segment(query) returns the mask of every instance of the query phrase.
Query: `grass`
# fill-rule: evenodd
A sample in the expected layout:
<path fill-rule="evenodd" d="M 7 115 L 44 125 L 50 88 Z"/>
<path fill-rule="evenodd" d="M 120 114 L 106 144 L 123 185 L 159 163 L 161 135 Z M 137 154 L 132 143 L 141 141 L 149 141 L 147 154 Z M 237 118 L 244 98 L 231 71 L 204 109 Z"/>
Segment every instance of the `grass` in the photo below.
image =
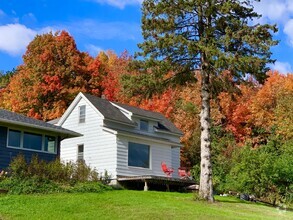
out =
<path fill-rule="evenodd" d="M 191 219 L 205 219 L 203 220 L 214 219 L 273 219 L 283 220 L 293 219 L 293 212 L 287 211 L 282 211 L 268 206 L 241 201 L 237 199 L 229 197 L 216 197 L 217 202 L 213 204 L 209 204 L 205 202 L 195 201 L 192 199 L 193 195 L 189 194 L 177 193 L 132 191 L 122 190 L 114 191 L 99 193 L 86 193 L 82 194 L 74 193 L 69 193 L 42 195 L 4 195 L 0 196 L 0 219 L 82 219 L 175 219 L 182 219 L 186 220 Z"/>

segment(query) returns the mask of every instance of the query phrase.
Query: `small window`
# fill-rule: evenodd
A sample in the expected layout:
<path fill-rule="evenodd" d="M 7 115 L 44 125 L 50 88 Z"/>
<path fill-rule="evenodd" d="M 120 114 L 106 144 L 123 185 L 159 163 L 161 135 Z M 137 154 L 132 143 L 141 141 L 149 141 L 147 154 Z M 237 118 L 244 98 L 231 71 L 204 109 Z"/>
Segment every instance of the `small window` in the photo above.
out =
<path fill-rule="evenodd" d="M 86 111 L 86 106 L 84 105 L 80 106 L 79 107 L 79 123 L 85 123 Z"/>
<path fill-rule="evenodd" d="M 84 159 L 84 145 L 82 144 L 80 145 L 78 145 L 78 152 L 77 159 L 78 161 L 81 160 L 83 161 Z"/>
<path fill-rule="evenodd" d="M 36 150 L 40 150 L 41 152 L 42 148 L 42 135 L 35 134 L 26 132 L 24 132 L 23 141 L 23 148 L 26 148 Z"/>
<path fill-rule="evenodd" d="M 8 137 L 8 146 L 13 147 L 20 147 L 21 141 L 21 132 L 16 130 L 9 130 Z"/>
<path fill-rule="evenodd" d="M 46 151 L 52 153 L 56 153 L 56 137 L 50 136 L 45 136 L 45 142 L 44 151 Z"/>
<path fill-rule="evenodd" d="M 149 127 L 148 121 L 144 120 L 140 120 L 140 130 L 147 131 L 148 131 L 148 127 Z"/>
<path fill-rule="evenodd" d="M 140 167 L 145 168 L 149 168 L 150 160 L 150 146 L 142 144 L 135 143 L 129 142 L 128 151 L 128 166 Z"/>

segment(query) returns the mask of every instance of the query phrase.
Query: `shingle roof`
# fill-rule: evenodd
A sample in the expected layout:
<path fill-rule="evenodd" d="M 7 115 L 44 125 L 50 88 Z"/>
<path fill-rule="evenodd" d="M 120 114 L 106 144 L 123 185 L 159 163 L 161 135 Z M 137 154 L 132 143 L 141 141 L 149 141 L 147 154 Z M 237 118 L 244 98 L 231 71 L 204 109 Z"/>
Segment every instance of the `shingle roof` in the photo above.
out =
<path fill-rule="evenodd" d="M 155 119 L 159 121 L 160 121 L 161 125 L 163 125 L 163 128 L 162 126 L 156 127 L 160 130 L 167 130 L 173 133 L 182 134 L 182 131 L 178 129 L 175 125 L 162 114 L 160 113 L 142 109 L 140 108 L 124 104 L 118 103 L 114 103 L 117 105 L 131 112 L 135 115 L 151 118 Z"/>
<path fill-rule="evenodd" d="M 132 125 L 134 125 L 134 123 L 129 119 L 117 108 L 111 104 L 112 103 L 105 99 L 104 99 L 88 94 L 83 93 L 84 96 L 97 108 L 106 119 L 109 119 Z"/>
<path fill-rule="evenodd" d="M 129 119 L 116 107 L 109 101 L 92 95 L 86 94 L 83 93 L 84 96 L 103 114 L 106 119 L 109 119 L 133 125 L 135 124 Z M 163 130 L 178 134 L 182 134 L 182 132 L 170 121 L 163 115 L 160 113 L 155 112 L 128 105 L 114 102 L 112 102 L 116 105 L 128 111 L 133 113 L 135 115 L 144 117 L 151 118 L 158 121 L 163 125 L 157 128 L 159 130 Z"/>
<path fill-rule="evenodd" d="M 27 117 L 23 115 L 12 112 L 7 110 L 1 109 L 0 110 L 0 122 L 9 124 L 20 125 L 39 129 L 47 131 L 51 131 L 55 132 L 59 134 L 72 136 L 73 137 L 79 136 L 81 135 L 77 133 L 67 129 L 62 128 L 62 127 L 47 123 L 46 122 L 31 118 Z"/>

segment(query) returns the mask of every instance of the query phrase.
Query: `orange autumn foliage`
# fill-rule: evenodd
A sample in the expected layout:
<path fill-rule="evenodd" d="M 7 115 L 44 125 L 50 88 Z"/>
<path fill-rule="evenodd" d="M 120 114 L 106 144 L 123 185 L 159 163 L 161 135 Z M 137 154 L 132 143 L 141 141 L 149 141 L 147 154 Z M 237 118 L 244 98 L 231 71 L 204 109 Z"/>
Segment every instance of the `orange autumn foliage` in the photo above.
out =
<path fill-rule="evenodd" d="M 65 110 L 76 95 L 80 91 L 86 92 L 92 89 L 88 84 L 92 76 L 87 66 L 92 59 L 88 54 L 78 51 L 74 40 L 67 32 L 63 31 L 54 34 L 50 33 L 36 36 L 34 40 L 28 45 L 27 50 L 23 57 L 24 63 L 17 68 L 17 72 L 10 82 L 2 96 L 4 108 L 17 112 L 22 113 L 35 118 L 47 120 L 60 117 Z"/>

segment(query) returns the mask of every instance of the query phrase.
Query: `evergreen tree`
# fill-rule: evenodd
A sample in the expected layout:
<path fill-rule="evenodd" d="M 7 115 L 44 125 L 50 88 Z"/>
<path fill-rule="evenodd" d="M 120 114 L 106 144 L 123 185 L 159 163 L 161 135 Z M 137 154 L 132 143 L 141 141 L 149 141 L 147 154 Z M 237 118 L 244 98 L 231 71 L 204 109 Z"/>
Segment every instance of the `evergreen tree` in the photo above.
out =
<path fill-rule="evenodd" d="M 224 70 L 229 71 L 233 83 L 237 83 L 243 80 L 249 75 L 261 82 L 265 79 L 267 70 L 266 63 L 272 63 L 270 47 L 278 43 L 272 39 L 272 32 L 278 31 L 275 25 L 267 25 L 253 24 L 253 20 L 260 16 L 253 11 L 253 2 L 258 0 L 144 0 L 142 8 L 142 27 L 144 42 L 139 45 L 141 51 L 138 55 L 145 57 L 145 67 L 149 68 L 153 67 L 152 71 L 147 71 L 156 76 L 152 77 L 148 76 L 148 79 L 152 79 L 159 78 L 163 84 L 175 82 L 179 82 L 183 83 L 195 77 L 194 70 L 200 70 L 201 86 L 201 93 L 202 103 L 200 116 L 201 130 L 201 161 L 200 186 L 199 193 L 202 198 L 209 201 L 213 201 L 212 171 L 211 164 L 211 144 L 210 131 L 211 127 L 210 104 L 215 83 L 222 74 Z M 139 78 L 139 82 L 136 86 L 141 85 L 144 81 Z M 166 74 L 158 77 L 158 72 Z M 158 85 L 155 83 L 148 83 L 148 85 Z M 173 70 L 172 74 L 165 70 Z M 142 87 L 146 89 L 147 85 Z"/>

